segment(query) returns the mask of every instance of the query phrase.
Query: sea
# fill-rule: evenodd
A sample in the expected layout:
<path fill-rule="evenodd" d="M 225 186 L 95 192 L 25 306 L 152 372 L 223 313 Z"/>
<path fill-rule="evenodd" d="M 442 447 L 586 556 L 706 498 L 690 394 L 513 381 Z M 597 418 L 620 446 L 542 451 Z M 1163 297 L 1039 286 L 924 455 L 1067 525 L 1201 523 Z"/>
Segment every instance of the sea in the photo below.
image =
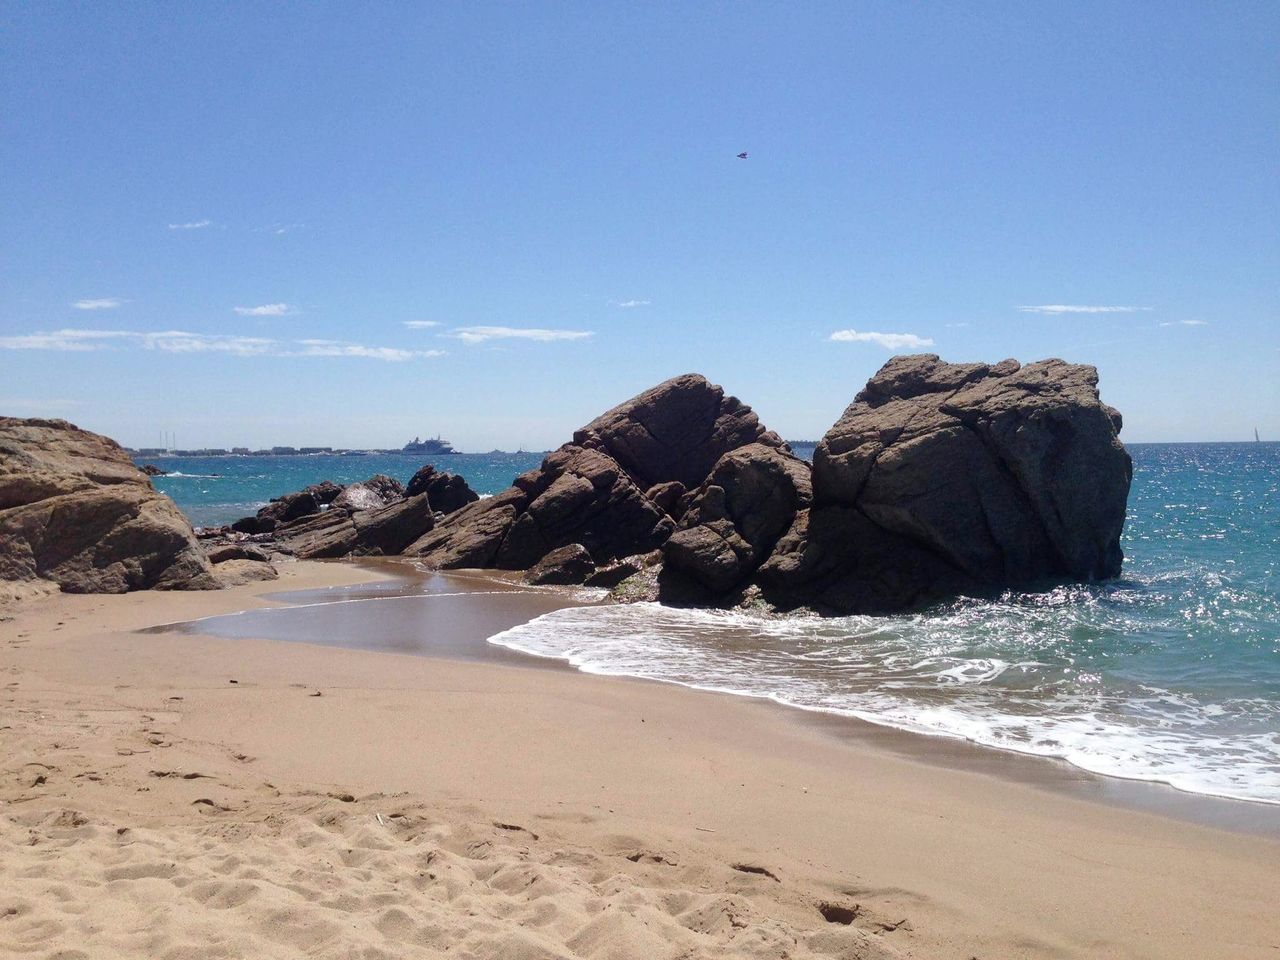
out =
<path fill-rule="evenodd" d="M 792 707 L 853 717 L 927 735 L 962 738 L 989 747 L 1057 758 L 1098 774 L 1164 783 L 1184 791 L 1280 805 L 1280 443 L 1129 445 L 1135 473 L 1122 545 L 1126 556 L 1122 577 L 1110 582 L 983 598 L 962 598 L 907 615 L 830 618 L 664 608 L 653 603 L 562 608 L 494 635 L 489 642 L 532 655 L 560 659 L 589 673 L 638 677 L 775 701 Z M 154 480 L 197 525 L 219 524 L 253 512 L 270 498 L 326 478 L 345 483 L 382 472 L 406 481 L 422 458 L 371 456 L 163 458 L 154 462 L 175 472 Z M 542 453 L 441 456 L 436 466 L 461 474 L 481 494 L 497 493 L 517 474 L 538 465 Z"/>

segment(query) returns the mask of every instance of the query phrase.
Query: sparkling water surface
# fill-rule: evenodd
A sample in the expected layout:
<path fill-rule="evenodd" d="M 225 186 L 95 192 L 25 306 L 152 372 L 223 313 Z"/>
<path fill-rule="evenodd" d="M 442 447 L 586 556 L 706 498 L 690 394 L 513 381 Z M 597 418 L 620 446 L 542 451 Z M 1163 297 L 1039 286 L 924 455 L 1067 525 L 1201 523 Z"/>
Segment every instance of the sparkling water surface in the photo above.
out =
<path fill-rule="evenodd" d="M 991 746 L 1062 758 L 1093 772 L 1168 783 L 1183 790 L 1280 804 L 1280 443 L 1130 445 L 1135 471 L 1123 544 L 1126 556 L 1123 577 L 1107 584 L 1064 586 L 1047 593 L 960 600 L 906 616 L 827 618 L 797 616 L 771 618 L 738 612 L 674 610 L 651 604 L 563 609 L 498 634 L 491 641 L 536 655 L 564 659 L 587 671 L 658 679 L 854 716 L 924 733 L 957 736 Z M 197 523 L 221 522 L 251 511 L 241 508 L 321 479 L 352 480 L 382 471 L 405 480 L 420 464 L 412 457 L 246 458 L 231 477 L 233 460 L 183 461 L 182 472 L 225 474 L 202 485 L 193 476 L 155 479 Z M 439 458 L 437 465 L 461 473 L 481 492 L 494 493 L 541 459 L 539 454 Z"/>

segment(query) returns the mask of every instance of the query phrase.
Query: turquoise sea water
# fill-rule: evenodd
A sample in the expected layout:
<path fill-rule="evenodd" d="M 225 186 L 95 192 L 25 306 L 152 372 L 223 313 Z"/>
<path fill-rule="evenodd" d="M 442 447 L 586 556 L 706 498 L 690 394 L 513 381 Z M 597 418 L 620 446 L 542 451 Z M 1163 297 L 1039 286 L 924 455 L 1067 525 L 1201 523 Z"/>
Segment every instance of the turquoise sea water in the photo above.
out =
<path fill-rule="evenodd" d="M 824 619 L 813 617 L 768 618 L 735 612 L 673 610 L 650 604 L 562 609 L 492 637 L 492 642 L 541 656 L 564 659 L 589 672 L 637 676 L 775 700 L 798 707 L 840 713 L 929 734 L 963 737 L 990 746 L 1062 758 L 1093 772 L 1166 783 L 1190 791 L 1280 804 L 1280 443 L 1132 445 L 1135 473 L 1123 545 L 1126 555 L 1123 577 L 1107 584 L 1065 586 L 1049 592 L 957 601 L 906 616 Z M 365 456 L 348 465 L 335 458 L 305 458 L 316 462 L 245 460 L 231 477 L 231 460 L 190 461 L 178 467 L 184 473 L 224 473 L 217 481 L 175 476 L 156 479 L 198 523 L 239 517 L 255 503 L 322 478 L 357 479 L 379 470 L 405 479 L 419 464 Z M 448 459 L 448 467 L 467 476 L 478 491 L 495 492 L 540 459 L 536 454 L 497 460 L 476 455 Z"/>
<path fill-rule="evenodd" d="M 479 494 L 492 494 L 507 488 L 516 475 L 539 465 L 545 453 L 502 453 L 498 454 L 461 454 L 438 457 L 399 454 L 335 456 L 233 457 L 155 457 L 143 459 L 171 473 L 153 478 L 154 487 L 171 497 L 197 527 L 225 524 L 254 513 L 272 498 L 298 490 L 327 478 L 337 483 L 356 482 L 381 473 L 405 482 L 424 464 L 432 463 L 442 470 L 463 475 Z"/>

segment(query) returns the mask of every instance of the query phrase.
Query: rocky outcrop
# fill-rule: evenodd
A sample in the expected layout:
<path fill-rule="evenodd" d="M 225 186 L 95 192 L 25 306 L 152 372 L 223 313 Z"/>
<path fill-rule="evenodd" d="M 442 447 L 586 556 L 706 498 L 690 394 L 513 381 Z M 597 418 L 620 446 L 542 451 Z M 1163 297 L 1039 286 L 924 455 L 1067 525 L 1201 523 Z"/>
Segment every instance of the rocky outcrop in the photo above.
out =
<path fill-rule="evenodd" d="M 553 551 L 576 544 L 586 552 L 594 565 L 608 566 L 623 558 L 652 551 L 664 544 L 677 526 L 668 511 L 678 505 L 685 489 L 700 486 L 722 455 L 750 443 L 772 450 L 786 447 L 776 435 L 766 431 L 750 408 L 698 375 L 686 375 L 669 380 L 608 411 L 574 434 L 574 439 L 547 457 L 540 468 L 518 477 L 511 488 L 498 496 L 466 506 L 407 549 L 432 567 L 447 568 L 475 566 L 528 570 Z"/>
<path fill-rule="evenodd" d="M 352 512 L 336 505 L 319 514 L 277 529 L 273 543 L 274 548 L 304 559 L 361 556 L 395 555 L 401 553 L 407 545 L 422 536 L 434 526 L 434 517 L 428 497 L 424 494 L 372 509 Z"/>
<path fill-rule="evenodd" d="M 344 488 L 326 480 L 297 492 L 275 498 L 252 517 L 241 518 L 230 525 L 234 531 L 249 534 L 263 534 L 273 532 L 277 527 L 320 512 L 340 495 Z"/>
<path fill-rule="evenodd" d="M 414 496 L 421 493 L 428 494 L 434 511 L 438 514 L 451 514 L 480 498 L 472 489 L 462 476 L 439 471 L 432 465 L 428 464 L 417 471 L 411 479 L 405 491 L 405 496 Z"/>
<path fill-rule="evenodd" d="M 141 589 L 212 589 L 220 586 L 187 520 L 167 497 L 160 495 L 117 443 L 61 420 L 0 419 L 0 579 L 14 581 L 48 580 L 59 585 L 63 591 L 117 593 Z"/>
<path fill-rule="evenodd" d="M 574 543 L 554 550 L 547 554 L 528 570 L 525 576 L 525 581 L 533 585 L 561 585 L 580 584 L 587 580 L 595 571 L 595 564 L 589 552 L 580 544 Z"/>
<path fill-rule="evenodd" d="M 798 510 L 808 507 L 812 499 L 809 465 L 792 454 L 756 442 L 724 454 L 696 492 L 678 530 L 664 543 L 663 552 L 667 567 L 685 573 L 714 592 L 726 592 L 745 581 L 769 555 L 779 538 L 791 527 Z"/>
<path fill-rule="evenodd" d="M 1132 470 L 1129 458 L 1118 438 L 1120 415 L 1099 400 L 1096 369 L 1052 359 L 1023 367 L 1011 359 L 997 364 L 947 364 L 932 354 L 894 358 L 873 378 L 818 445 L 813 463 L 813 506 L 798 518 L 759 573 L 762 583 L 787 602 L 814 603 L 844 612 L 900 609 L 961 591 L 1026 586 L 1061 580 L 1093 581 L 1118 575 L 1123 557 L 1119 544 Z"/>
<path fill-rule="evenodd" d="M 606 451 L 642 489 L 677 480 L 687 489 L 697 488 L 723 454 L 752 442 L 774 447 L 785 447 L 780 437 L 764 428 L 751 408 L 699 375 L 689 374 L 672 378 L 607 411 L 574 434 L 573 445 Z"/>

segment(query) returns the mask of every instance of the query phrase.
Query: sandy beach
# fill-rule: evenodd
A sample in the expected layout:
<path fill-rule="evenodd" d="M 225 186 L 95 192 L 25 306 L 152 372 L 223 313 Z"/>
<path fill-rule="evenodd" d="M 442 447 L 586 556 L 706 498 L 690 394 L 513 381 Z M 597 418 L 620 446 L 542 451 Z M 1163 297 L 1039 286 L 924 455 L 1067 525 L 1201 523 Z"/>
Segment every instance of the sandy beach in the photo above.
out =
<path fill-rule="evenodd" d="M 377 576 L 364 566 L 300 562 L 283 566 L 280 581 L 209 593 L 138 592 L 119 596 L 53 595 L 0 609 L 0 956 L 71 957 L 885 957 L 955 958 L 1058 957 L 1244 958 L 1280 956 L 1280 840 L 1264 833 L 1231 831 L 1109 804 L 951 763 L 928 763 L 766 703 L 523 663 L 473 662 L 257 639 L 137 631 L 159 624 L 274 605 L 264 594 L 351 584 Z M 555 598 L 544 593 L 503 615 L 532 617 Z M 461 617 L 451 630 L 492 629 Z"/>

